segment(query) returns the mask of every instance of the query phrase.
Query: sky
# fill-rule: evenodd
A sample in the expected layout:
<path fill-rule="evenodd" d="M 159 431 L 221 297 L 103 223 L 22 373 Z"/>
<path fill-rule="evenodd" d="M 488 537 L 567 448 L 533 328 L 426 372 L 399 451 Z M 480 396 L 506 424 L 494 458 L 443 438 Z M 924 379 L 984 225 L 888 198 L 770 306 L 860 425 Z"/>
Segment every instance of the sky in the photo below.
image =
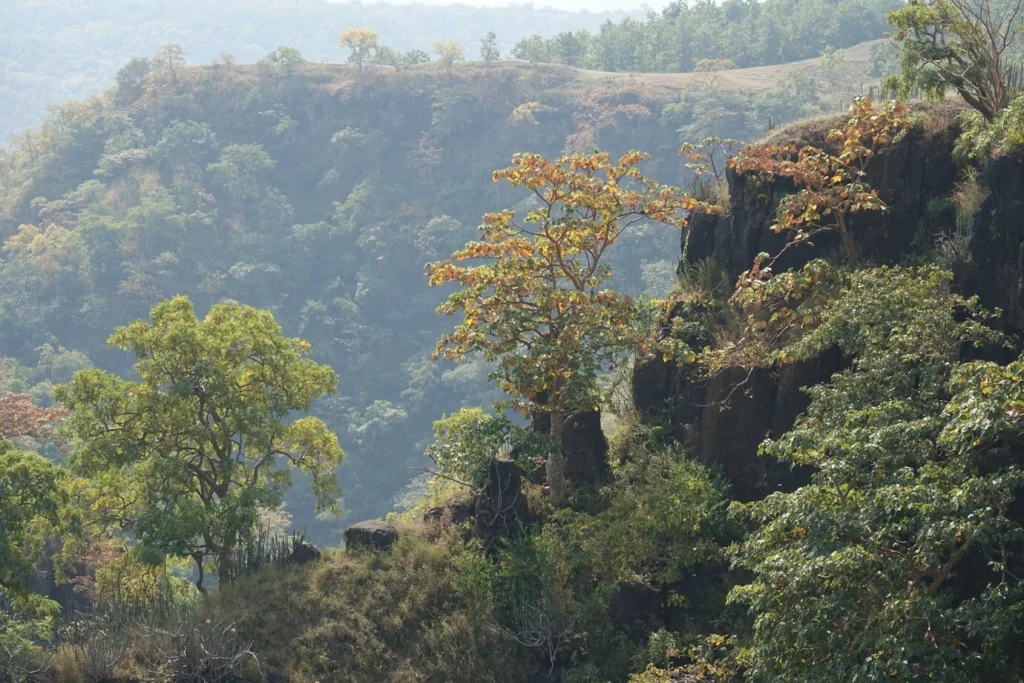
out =
<path fill-rule="evenodd" d="M 587 10 L 595 12 L 623 10 L 628 11 L 647 10 L 645 9 L 660 10 L 669 4 L 670 0 L 535 0 L 532 4 L 538 7 L 551 7 L 562 10 L 575 11 L 582 11 Z M 387 3 L 396 5 L 409 4 L 421 4 L 430 6 L 462 4 L 466 5 L 490 7 L 499 7 L 524 3 L 505 0 L 380 0 Z M 369 4 L 375 0 L 361 0 L 365 4 Z M 349 0 L 328 0 L 332 2 L 344 2 Z"/>

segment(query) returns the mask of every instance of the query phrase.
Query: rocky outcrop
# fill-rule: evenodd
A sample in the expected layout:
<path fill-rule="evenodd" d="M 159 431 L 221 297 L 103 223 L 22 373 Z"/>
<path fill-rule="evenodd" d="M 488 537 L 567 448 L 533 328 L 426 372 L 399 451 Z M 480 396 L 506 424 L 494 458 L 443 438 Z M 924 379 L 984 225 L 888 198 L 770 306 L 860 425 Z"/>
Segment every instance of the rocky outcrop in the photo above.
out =
<path fill-rule="evenodd" d="M 444 505 L 430 508 L 424 513 L 423 518 L 424 522 L 442 524 L 449 524 L 457 526 L 461 525 L 473 518 L 475 507 L 475 503 L 471 500 L 459 500 L 450 501 Z"/>
<path fill-rule="evenodd" d="M 321 560 L 321 552 L 316 546 L 304 542 L 300 542 L 295 544 L 287 562 L 294 564 L 305 564 Z"/>
<path fill-rule="evenodd" d="M 698 377 L 693 370 L 655 360 L 636 364 L 632 381 L 635 408 L 648 419 L 669 426 L 681 440 L 696 427 L 695 456 L 721 470 L 730 482 L 734 498 L 753 501 L 777 490 L 791 490 L 806 481 L 809 472 L 792 470 L 757 454 L 764 437 L 786 432 L 809 403 L 804 388 L 828 380 L 843 364 L 836 351 L 780 370 L 762 369 L 750 373 L 734 368 L 709 379 Z M 952 151 L 959 132 L 959 106 L 944 104 L 918 106 L 919 121 L 902 140 L 883 150 L 868 164 L 868 179 L 889 207 L 888 212 L 855 215 L 850 225 L 867 261 L 896 263 L 907 256 L 916 237 L 951 229 L 955 216 L 937 200 L 949 196 L 958 177 Z M 778 253 L 785 237 L 770 231 L 779 199 L 794 188 L 789 181 L 764 182 L 728 171 L 729 201 L 725 215 L 694 214 L 683 238 L 683 264 L 695 264 L 712 257 L 726 269 L 731 279 L 749 267 L 759 252 Z M 999 177 L 978 220 L 990 223 L 977 229 L 970 250 L 1002 263 L 996 282 L 976 284 L 974 291 L 989 287 L 982 299 L 1019 313 L 1008 318 L 1024 327 L 1024 177 L 1019 164 L 1011 171 L 1005 162 L 995 173 Z M 766 144 L 827 146 L 826 134 L 842 121 L 836 117 L 803 122 L 772 133 Z M 815 241 L 815 246 L 791 250 L 776 265 L 776 270 L 798 267 L 836 246 L 836 241 L 826 234 Z M 1006 225 L 1014 225 L 1013 235 L 1006 235 Z"/>
<path fill-rule="evenodd" d="M 934 199 L 948 196 L 957 178 L 957 168 L 953 158 L 953 148 L 960 131 L 958 117 L 963 108 L 953 104 L 923 104 L 915 108 L 921 119 L 898 143 L 883 149 L 869 164 L 867 170 L 869 181 L 889 207 L 885 214 L 867 213 L 853 216 L 850 227 L 868 260 L 879 262 L 895 262 L 907 254 L 919 231 L 926 230 L 932 235 L 952 225 L 952 212 L 936 213 Z M 734 276 L 747 269 L 759 252 L 778 253 L 785 237 L 770 231 L 779 199 L 794 188 L 787 179 L 765 184 L 750 176 L 740 176 L 730 170 L 728 176 L 730 201 L 725 216 L 697 214 L 683 234 L 684 259 L 691 264 L 714 256 Z M 782 128 L 763 140 L 765 144 L 827 147 L 826 135 L 843 121 L 841 117 L 825 117 Z M 826 234 L 815 240 L 815 246 L 790 251 L 777 265 L 777 271 L 795 267 L 833 248 L 838 242 Z"/>
<path fill-rule="evenodd" d="M 601 426 L 601 411 L 579 411 L 570 415 L 563 426 L 562 445 L 565 462 L 565 476 L 572 486 L 576 488 L 599 483 L 609 476 L 608 457 L 609 446 Z"/>
<path fill-rule="evenodd" d="M 963 282 L 965 291 L 979 295 L 983 304 L 991 308 L 1001 308 L 1006 325 L 1015 330 L 1024 330 L 1024 159 L 1018 154 L 993 160 L 982 173 L 980 180 L 989 194 L 972 222 L 971 238 L 969 244 L 970 261 L 958 268 L 957 279 Z"/>
<path fill-rule="evenodd" d="M 349 550 L 366 550 L 385 551 L 390 549 L 398 539 L 398 532 L 392 524 L 378 520 L 370 520 L 351 525 L 344 533 L 345 547 Z"/>
<path fill-rule="evenodd" d="M 492 546 L 497 539 L 514 537 L 519 533 L 521 526 L 527 515 L 527 502 L 522 490 L 522 478 L 517 464 L 509 459 L 495 457 L 489 465 L 487 482 L 476 496 L 474 533 L 485 540 Z"/>

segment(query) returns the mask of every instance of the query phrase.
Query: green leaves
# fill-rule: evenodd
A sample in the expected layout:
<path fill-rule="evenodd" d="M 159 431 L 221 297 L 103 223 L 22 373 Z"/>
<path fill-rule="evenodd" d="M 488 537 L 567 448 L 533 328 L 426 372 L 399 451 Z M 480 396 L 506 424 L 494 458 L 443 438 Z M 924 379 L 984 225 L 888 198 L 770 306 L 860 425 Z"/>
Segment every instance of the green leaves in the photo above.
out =
<path fill-rule="evenodd" d="M 732 600 L 750 605 L 756 616 L 754 638 L 744 657 L 754 681 L 889 680 L 1008 680 L 1005 667 L 1014 644 L 1004 636 L 1023 627 L 1019 585 L 1021 525 L 1008 511 L 1024 481 L 1015 458 L 986 456 L 985 449 L 1017 439 L 1015 416 L 1021 360 L 1005 369 L 988 363 L 955 366 L 963 345 L 1001 340 L 983 324 L 989 316 L 972 300 L 950 293 L 951 275 L 928 267 L 915 269 L 881 268 L 851 274 L 834 300 L 823 307 L 818 328 L 791 347 L 793 357 L 806 357 L 837 345 L 854 364 L 811 391 L 811 406 L 790 433 L 763 445 L 764 452 L 794 464 L 816 467 L 811 485 L 735 509 L 757 526 L 746 541 L 734 547 L 734 562 L 756 573 L 754 581 L 733 591 Z M 997 635 L 984 641 L 968 635 L 986 629 Z"/>
<path fill-rule="evenodd" d="M 203 321 L 198 320 L 187 297 L 177 297 L 154 306 L 150 321 L 139 320 L 115 331 L 109 345 L 134 352 L 137 383 L 95 369 L 77 372 L 70 384 L 57 388 L 56 397 L 70 411 L 66 432 L 73 446 L 68 461 L 75 470 L 92 478 L 92 508 L 133 532 L 141 543 L 172 555 L 200 557 L 213 553 L 226 562 L 238 537 L 253 528 L 260 509 L 275 508 L 290 480 L 285 465 L 311 475 L 318 508 L 335 510 L 339 492 L 335 471 L 344 456 L 336 437 L 319 418 L 305 417 L 290 423 L 292 413 L 308 411 L 314 399 L 334 390 L 337 376 L 330 369 L 307 358 L 310 346 L 302 340 L 285 338 L 271 313 L 233 303 L 214 306 Z"/>

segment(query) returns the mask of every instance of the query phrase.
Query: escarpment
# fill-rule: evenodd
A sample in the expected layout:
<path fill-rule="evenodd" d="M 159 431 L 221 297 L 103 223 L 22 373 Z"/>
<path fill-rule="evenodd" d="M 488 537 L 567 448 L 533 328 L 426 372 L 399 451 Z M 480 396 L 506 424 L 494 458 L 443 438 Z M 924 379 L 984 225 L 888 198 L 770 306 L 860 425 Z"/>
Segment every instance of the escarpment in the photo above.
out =
<path fill-rule="evenodd" d="M 1024 161 L 1017 155 L 991 160 L 977 176 L 986 198 L 973 217 L 958 217 L 952 199 L 962 172 L 954 158 L 962 109 L 958 104 L 920 104 L 914 107 L 912 128 L 868 163 L 867 180 L 888 206 L 885 212 L 865 212 L 852 216 L 851 228 L 867 262 L 881 264 L 913 264 L 940 236 L 959 235 L 960 255 L 952 267 L 957 285 L 966 295 L 978 295 L 983 306 L 1002 311 L 998 323 L 1011 331 L 1024 329 Z M 675 437 L 690 442 L 699 460 L 718 468 L 730 482 L 734 498 L 742 501 L 757 500 L 776 490 L 792 490 L 805 483 L 810 473 L 793 470 L 757 453 L 764 439 L 788 431 L 810 402 L 804 388 L 826 381 L 849 361 L 834 350 L 812 359 L 786 366 L 753 369 L 729 368 L 708 379 L 694 368 L 656 360 L 636 364 L 632 378 L 634 406 L 646 420 L 666 426 Z M 694 213 L 682 238 L 681 270 L 711 260 L 724 270 L 730 284 L 763 252 L 777 254 L 784 244 L 784 236 L 771 230 L 779 200 L 794 189 L 789 180 L 766 181 L 727 170 L 728 196 L 723 215 Z M 826 117 L 789 126 L 773 132 L 761 142 L 769 145 L 826 147 L 828 131 L 843 121 L 838 117 Z M 837 237 L 825 233 L 809 245 L 789 250 L 775 264 L 776 273 L 797 267 L 839 248 Z"/>

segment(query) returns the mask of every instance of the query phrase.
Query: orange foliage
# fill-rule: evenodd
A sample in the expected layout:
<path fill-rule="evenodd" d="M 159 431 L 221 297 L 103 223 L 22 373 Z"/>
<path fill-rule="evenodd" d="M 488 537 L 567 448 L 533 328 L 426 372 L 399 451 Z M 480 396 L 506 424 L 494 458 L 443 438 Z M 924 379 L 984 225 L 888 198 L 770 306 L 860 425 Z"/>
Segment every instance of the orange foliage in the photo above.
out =
<path fill-rule="evenodd" d="M 849 230 L 848 219 L 851 214 L 864 211 L 883 211 L 888 208 L 866 181 L 866 167 L 879 149 L 889 144 L 909 127 L 906 105 L 893 102 L 877 107 L 868 99 L 857 99 L 849 109 L 847 124 L 830 132 L 826 140 L 837 148 L 832 153 L 813 146 L 804 147 L 751 145 L 741 151 L 728 162 L 738 173 L 752 175 L 768 182 L 780 177 L 791 179 L 797 188 L 796 192 L 785 197 L 779 204 L 777 220 L 771 230 L 788 234 L 787 247 L 807 243 L 817 235 L 826 232 L 836 232 L 841 237 L 848 260 L 856 261 L 857 249 Z"/>
<path fill-rule="evenodd" d="M 28 437 L 46 441 L 56 441 L 56 435 L 53 425 L 64 417 L 64 410 L 57 408 L 45 408 L 35 405 L 28 394 L 6 393 L 0 395 L 0 438 L 10 438 Z"/>

